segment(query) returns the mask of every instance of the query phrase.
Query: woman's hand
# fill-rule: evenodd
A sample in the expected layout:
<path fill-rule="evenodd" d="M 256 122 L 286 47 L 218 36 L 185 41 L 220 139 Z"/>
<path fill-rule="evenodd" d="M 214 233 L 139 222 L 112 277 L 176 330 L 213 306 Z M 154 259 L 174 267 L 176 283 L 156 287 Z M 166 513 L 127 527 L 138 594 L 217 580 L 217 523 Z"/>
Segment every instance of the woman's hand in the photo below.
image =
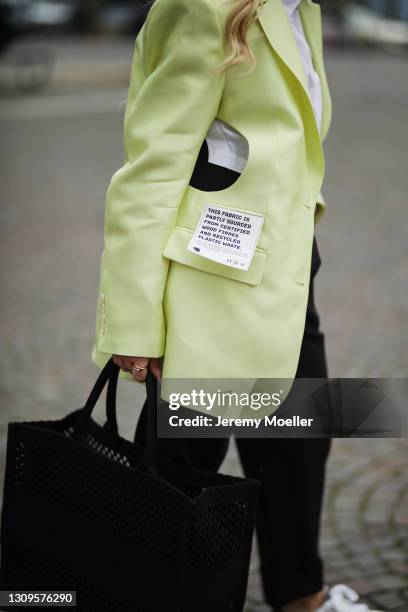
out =
<path fill-rule="evenodd" d="M 161 376 L 161 358 L 137 357 L 132 356 L 112 355 L 114 363 L 126 372 L 131 373 L 135 381 L 141 382 L 145 381 L 148 370 L 151 370 L 155 377 L 158 378 Z M 137 366 L 141 369 L 138 371 Z"/>

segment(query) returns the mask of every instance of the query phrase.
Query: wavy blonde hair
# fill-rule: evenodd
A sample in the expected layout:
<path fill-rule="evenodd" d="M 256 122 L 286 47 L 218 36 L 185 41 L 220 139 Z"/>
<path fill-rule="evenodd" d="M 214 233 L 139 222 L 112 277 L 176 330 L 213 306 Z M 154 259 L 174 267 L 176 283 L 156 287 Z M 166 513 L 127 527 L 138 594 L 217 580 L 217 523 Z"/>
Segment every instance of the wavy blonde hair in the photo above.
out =
<path fill-rule="evenodd" d="M 254 54 L 248 44 L 246 35 L 249 27 L 256 19 L 260 9 L 265 0 L 236 0 L 236 4 L 227 18 L 226 29 L 226 37 L 231 51 L 230 55 L 225 58 L 220 67 L 221 73 L 230 67 L 241 63 L 247 60 L 251 61 L 250 73 L 254 68 L 256 63 Z"/>

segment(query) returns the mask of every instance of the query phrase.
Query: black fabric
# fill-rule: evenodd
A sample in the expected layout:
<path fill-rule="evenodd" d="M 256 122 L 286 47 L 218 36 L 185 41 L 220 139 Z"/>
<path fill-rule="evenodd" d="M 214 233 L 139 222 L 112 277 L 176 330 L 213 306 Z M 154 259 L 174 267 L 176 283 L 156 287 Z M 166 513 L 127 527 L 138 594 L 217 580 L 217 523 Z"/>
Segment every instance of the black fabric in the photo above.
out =
<path fill-rule="evenodd" d="M 259 483 L 254 480 L 242 479 L 197 469 L 187 462 L 160 454 L 156 444 L 156 380 L 150 372 L 147 381 L 148 394 L 144 409 L 148 413 L 146 444 L 140 446 L 118 436 L 114 399 L 119 369 L 110 358 L 99 376 L 84 407 L 69 414 L 59 421 L 13 422 L 8 425 L 7 453 L 1 528 L 1 555 L 0 588 L 4 590 L 77 591 L 77 610 L 84 612 L 205 612 L 243 611 Z M 93 408 L 108 379 L 107 420 L 103 428 L 91 418 Z"/>
<path fill-rule="evenodd" d="M 201 146 L 193 171 L 189 184 L 195 188 L 204 191 L 219 191 L 229 187 L 240 177 L 240 173 L 236 171 L 214 164 L 208 161 L 209 155 L 208 146 L 205 139 Z"/>
<path fill-rule="evenodd" d="M 261 564 L 261 572 L 265 599 L 270 606 L 279 607 L 297 599 L 320 591 L 323 585 L 323 568 L 318 548 L 320 519 L 324 482 L 325 465 L 331 442 L 329 438 L 273 438 L 235 438 L 239 456 L 246 476 L 261 479 L 261 489 L 256 527 Z M 314 296 L 314 279 L 321 265 L 321 259 L 315 236 L 313 242 L 308 300 L 304 332 L 296 377 L 311 378 L 324 378 L 328 377 L 324 340 Z M 210 439 L 199 438 L 184 440 L 192 463 L 205 469 L 218 470 L 228 450 L 229 438 L 216 438 Z M 157 440 L 163 452 L 172 453 L 172 440 L 164 438 Z M 143 427 L 144 417 L 142 414 L 138 435 L 143 439 Z M 279 415 L 285 405 L 274 414 Z"/>

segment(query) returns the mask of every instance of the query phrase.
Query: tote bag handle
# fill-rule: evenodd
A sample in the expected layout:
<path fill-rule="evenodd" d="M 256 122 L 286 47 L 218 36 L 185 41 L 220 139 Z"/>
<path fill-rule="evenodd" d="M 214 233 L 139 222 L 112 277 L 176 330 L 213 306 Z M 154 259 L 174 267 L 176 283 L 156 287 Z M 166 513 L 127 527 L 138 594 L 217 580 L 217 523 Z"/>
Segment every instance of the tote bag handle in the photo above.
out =
<path fill-rule="evenodd" d="M 149 369 L 146 379 L 146 399 L 142 409 L 146 412 L 146 430 L 144 444 L 145 451 L 138 468 L 150 473 L 157 473 L 156 460 L 156 453 L 158 452 L 157 437 L 157 406 L 156 402 L 157 394 L 157 380 Z M 106 411 L 107 419 L 103 428 L 110 436 L 115 437 L 119 435 L 118 430 L 116 406 L 116 394 L 119 370 L 119 367 L 109 378 L 106 400 Z M 189 467 L 193 467 L 192 466 L 185 440 L 178 438 L 171 438 L 171 452 L 173 457 Z M 136 443 L 136 434 L 134 441 Z"/>
<path fill-rule="evenodd" d="M 72 437 L 79 441 L 84 441 L 86 425 L 91 417 L 94 408 L 107 382 L 109 382 L 106 397 L 106 422 L 103 428 L 111 435 L 118 436 L 118 429 L 116 411 L 116 397 L 117 385 L 120 368 L 111 357 L 104 366 L 95 383 L 83 408 L 77 421 L 74 426 Z M 151 473 L 157 473 L 156 461 L 155 461 L 157 430 L 157 381 L 153 373 L 149 370 L 146 377 L 146 399 L 145 403 L 147 410 L 146 435 L 144 450 L 142 459 L 139 466 L 144 471 Z"/>
<path fill-rule="evenodd" d="M 117 418 L 116 405 L 116 400 L 117 386 L 120 369 L 121 368 L 117 367 L 110 376 L 108 382 L 108 386 L 106 396 L 106 420 L 103 428 L 110 436 L 114 437 L 119 435 Z"/>

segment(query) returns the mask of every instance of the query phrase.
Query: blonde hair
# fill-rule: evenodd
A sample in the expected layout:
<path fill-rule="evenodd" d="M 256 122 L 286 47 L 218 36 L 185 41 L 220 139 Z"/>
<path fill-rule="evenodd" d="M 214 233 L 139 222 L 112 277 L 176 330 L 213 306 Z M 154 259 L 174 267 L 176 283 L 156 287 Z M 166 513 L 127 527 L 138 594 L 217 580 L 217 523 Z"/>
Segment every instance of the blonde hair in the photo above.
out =
<path fill-rule="evenodd" d="M 230 67 L 241 63 L 249 59 L 251 63 L 250 72 L 255 68 L 255 56 L 248 44 L 246 35 L 249 27 L 255 20 L 262 5 L 265 0 L 236 0 L 236 4 L 227 18 L 226 29 L 226 35 L 227 41 L 231 49 L 231 52 L 222 63 L 219 67 L 222 73 Z"/>

